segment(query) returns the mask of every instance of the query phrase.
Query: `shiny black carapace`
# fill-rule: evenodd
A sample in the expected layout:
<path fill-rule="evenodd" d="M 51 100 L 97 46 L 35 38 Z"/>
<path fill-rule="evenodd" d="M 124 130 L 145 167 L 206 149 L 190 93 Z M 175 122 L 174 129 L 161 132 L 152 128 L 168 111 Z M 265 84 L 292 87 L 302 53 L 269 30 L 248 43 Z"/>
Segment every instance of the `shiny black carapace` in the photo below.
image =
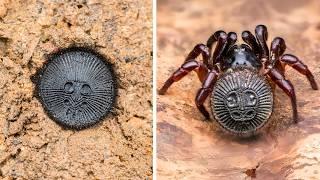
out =
<path fill-rule="evenodd" d="M 181 67 L 170 76 L 158 93 L 164 95 L 170 86 L 181 79 L 191 71 L 195 70 L 202 84 L 195 98 L 196 104 L 201 113 L 208 119 L 210 119 L 210 115 L 203 104 L 207 97 L 211 94 L 211 107 L 215 118 L 222 127 L 227 130 L 237 134 L 245 134 L 252 133 L 259 129 L 268 121 L 273 109 L 273 93 L 268 80 L 269 79 L 284 91 L 291 99 L 294 123 L 298 121 L 298 117 L 296 99 L 294 88 L 291 82 L 285 78 L 285 71 L 284 66 L 288 65 L 307 77 L 311 85 L 312 89 L 317 90 L 318 88 L 313 76 L 306 65 L 295 56 L 290 54 L 284 54 L 286 48 L 285 41 L 279 37 L 274 38 L 271 44 L 270 53 L 266 42 L 268 37 L 267 27 L 263 25 L 258 25 L 255 30 L 255 36 L 247 30 L 242 33 L 242 38 L 246 44 L 236 45 L 237 38 L 237 34 L 233 32 L 227 34 L 223 31 L 217 31 L 207 40 L 207 45 L 201 44 L 196 45 L 188 55 Z M 202 53 L 203 62 L 196 61 L 196 58 Z M 213 52 L 213 43 L 217 43 Z"/>

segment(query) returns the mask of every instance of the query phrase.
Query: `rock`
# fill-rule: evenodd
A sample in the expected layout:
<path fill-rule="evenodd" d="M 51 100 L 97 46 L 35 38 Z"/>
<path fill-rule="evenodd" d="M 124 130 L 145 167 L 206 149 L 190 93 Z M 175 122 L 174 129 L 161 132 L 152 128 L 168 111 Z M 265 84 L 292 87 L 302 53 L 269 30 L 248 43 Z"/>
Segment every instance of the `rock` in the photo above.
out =
<path fill-rule="evenodd" d="M 6 16 L 8 8 L 7 10 L 7 6 L 8 0 L 3 0 L 1 1 L 0 2 L 0 18 L 4 18 L 2 17 Z"/>
<path fill-rule="evenodd" d="M 288 174 L 288 179 L 318 179 L 320 176 L 320 134 L 313 134 L 297 142 L 294 151 L 287 156 L 291 156 L 293 160 L 291 163 L 292 169 L 291 173 Z"/>

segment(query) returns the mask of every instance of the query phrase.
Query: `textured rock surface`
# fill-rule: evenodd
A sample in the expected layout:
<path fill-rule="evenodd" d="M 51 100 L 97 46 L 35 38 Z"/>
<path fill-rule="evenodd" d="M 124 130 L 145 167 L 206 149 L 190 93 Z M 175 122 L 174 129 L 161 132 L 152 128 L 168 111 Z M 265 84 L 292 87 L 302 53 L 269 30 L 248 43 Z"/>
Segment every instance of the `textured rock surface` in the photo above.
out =
<path fill-rule="evenodd" d="M 109 1 L 87 0 L 65 1 L 46 1 L 28 0 L 26 1 L 0 1 L 0 116 L 0 178 L 38 179 L 144 179 L 152 175 L 151 84 L 151 52 L 152 26 L 151 5 L 150 0 L 136 1 Z M 71 45 L 84 45 L 93 47 L 103 55 L 110 58 L 119 80 L 119 89 L 116 107 L 108 118 L 91 128 L 80 131 L 65 130 L 46 115 L 40 102 L 32 95 L 35 87 L 30 78 L 44 63 L 46 55 L 60 48 L 67 47 Z"/>
<path fill-rule="evenodd" d="M 270 123 L 258 137 L 243 139 L 235 138 L 224 133 L 215 123 L 205 122 L 203 117 L 198 111 L 194 102 L 196 92 L 201 85 L 195 73 L 192 73 L 182 80 L 171 87 L 166 95 L 157 97 L 158 102 L 157 106 L 158 114 L 157 130 L 158 158 L 158 179 L 250 179 L 254 177 L 258 179 L 320 179 L 320 124 L 320 108 L 319 104 L 320 91 L 313 91 L 305 77 L 288 67 L 287 76 L 295 86 L 298 100 L 298 110 L 300 114 L 300 124 L 293 124 L 290 101 L 284 93 L 277 88 L 275 98 L 275 108 Z M 224 0 L 190 1 L 172 2 L 163 0 L 158 2 L 158 39 L 157 86 L 160 87 L 173 71 L 180 66 L 188 52 L 198 43 L 205 43 L 208 37 L 216 30 L 236 31 L 239 35 L 244 30 L 254 31 L 256 24 L 266 24 L 269 29 L 269 44 L 274 36 L 281 36 L 286 40 L 288 53 L 293 53 L 303 60 L 314 74 L 320 84 L 320 3 L 315 0 L 276 1 L 278 0 L 266 1 L 260 0 L 256 1 L 244 0 L 240 1 Z"/>

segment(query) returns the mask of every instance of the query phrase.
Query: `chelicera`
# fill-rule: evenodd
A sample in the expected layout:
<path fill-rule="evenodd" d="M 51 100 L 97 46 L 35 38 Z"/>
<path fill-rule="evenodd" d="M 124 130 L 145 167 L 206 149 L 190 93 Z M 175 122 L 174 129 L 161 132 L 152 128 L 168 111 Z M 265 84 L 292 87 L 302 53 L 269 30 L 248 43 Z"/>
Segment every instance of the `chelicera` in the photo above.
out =
<path fill-rule="evenodd" d="M 285 41 L 280 37 L 274 38 L 269 49 L 267 45 L 268 32 L 266 26 L 262 25 L 257 25 L 255 31 L 255 36 L 249 31 L 243 31 L 242 38 L 246 44 L 236 45 L 237 35 L 234 31 L 227 34 L 223 31 L 218 31 L 208 38 L 207 45 L 201 44 L 197 44 L 191 52 L 189 53 L 181 67 L 172 74 L 159 91 L 159 94 L 163 95 L 173 83 L 179 81 L 191 71 L 196 71 L 202 86 L 198 91 L 195 100 L 197 107 L 206 119 L 210 119 L 210 113 L 205 109 L 204 103 L 208 96 L 211 95 L 211 108 L 217 122 L 225 129 L 233 133 L 240 134 L 244 134 L 253 133 L 265 125 L 271 115 L 273 108 L 273 99 L 272 82 L 284 91 L 291 99 L 294 123 L 298 121 L 298 117 L 296 97 L 294 87 L 290 81 L 285 78 L 285 65 L 289 65 L 300 73 L 306 76 L 314 90 L 318 89 L 317 83 L 315 82 L 314 77 L 306 65 L 294 55 L 288 54 L 284 54 L 286 47 Z M 195 60 L 201 53 L 203 61 L 201 62 Z M 212 46 L 216 43 L 214 51 Z"/>

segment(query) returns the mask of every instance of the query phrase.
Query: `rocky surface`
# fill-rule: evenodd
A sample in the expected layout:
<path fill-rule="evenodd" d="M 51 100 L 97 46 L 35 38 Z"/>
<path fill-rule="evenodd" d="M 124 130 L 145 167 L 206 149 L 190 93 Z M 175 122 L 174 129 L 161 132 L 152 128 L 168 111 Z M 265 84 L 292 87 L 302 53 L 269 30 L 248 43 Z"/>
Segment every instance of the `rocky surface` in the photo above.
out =
<path fill-rule="evenodd" d="M 276 88 L 275 93 L 275 108 L 269 124 L 259 135 L 249 138 L 237 138 L 224 133 L 214 122 L 205 122 L 203 117 L 198 111 L 194 102 L 196 92 L 201 85 L 195 73 L 192 73 L 182 80 L 171 87 L 166 95 L 157 97 L 157 127 L 158 179 L 249 179 L 253 178 L 260 179 L 320 179 L 320 108 L 319 104 L 320 91 L 312 90 L 306 78 L 288 67 L 286 75 L 292 82 L 296 89 L 300 121 L 297 125 L 292 122 L 291 105 L 289 99 L 282 91 Z M 244 29 L 253 32 L 256 24 L 266 24 L 269 31 L 269 44 L 275 36 L 283 37 L 286 41 L 288 53 L 293 53 L 302 59 L 309 67 L 315 76 L 317 82 L 320 83 L 320 5 L 318 1 L 314 0 L 279 1 L 275 0 L 267 1 L 260 0 L 254 1 L 210 0 L 198 1 L 194 0 L 177 2 L 163 0 L 158 2 L 158 42 L 157 83 L 158 89 L 171 74 L 179 67 L 190 50 L 198 43 L 205 43 L 208 37 L 216 30 L 234 31 L 240 34 Z"/>
<path fill-rule="evenodd" d="M 0 7 L 0 167 L 0 179 L 143 179 L 152 177 L 152 130 L 151 96 L 152 36 L 151 29 L 152 23 L 151 10 L 152 5 L 149 0 L 137 1 L 124 1 L 110 0 L 106 1 L 92 0 L 53 1 L 49 0 L 42 1 L 34 0 L 20 1 L 0 0 Z M 71 46 L 90 46 L 108 58 L 114 66 L 119 82 L 118 100 L 112 114 L 100 123 L 91 128 L 79 131 L 66 130 L 51 120 L 46 114 L 39 101 L 33 93 L 35 87 L 30 78 L 45 63 L 47 55 L 60 48 L 68 47 Z"/>

